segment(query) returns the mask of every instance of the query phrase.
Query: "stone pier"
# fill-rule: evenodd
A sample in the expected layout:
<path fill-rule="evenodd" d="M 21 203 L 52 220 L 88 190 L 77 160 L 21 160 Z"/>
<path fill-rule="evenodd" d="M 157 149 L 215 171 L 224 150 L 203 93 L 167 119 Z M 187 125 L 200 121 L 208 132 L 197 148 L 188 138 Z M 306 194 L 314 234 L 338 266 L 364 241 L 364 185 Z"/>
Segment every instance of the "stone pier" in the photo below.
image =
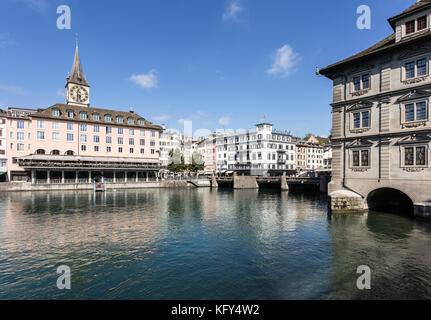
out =
<path fill-rule="evenodd" d="M 218 184 L 215 176 L 213 175 L 211 179 L 211 187 L 214 188 L 218 188 Z"/>
<path fill-rule="evenodd" d="M 289 186 L 287 182 L 287 179 L 285 175 L 284 175 L 282 176 L 281 177 L 281 190 L 284 191 L 289 191 Z"/>
<path fill-rule="evenodd" d="M 356 193 L 346 190 L 339 190 L 329 194 L 330 200 L 330 209 L 331 213 L 361 213 L 368 211 L 367 205 L 362 196 Z"/>
<path fill-rule="evenodd" d="M 236 189 L 258 189 L 259 187 L 255 176 L 240 176 L 234 175 L 233 182 L 233 188 Z"/>

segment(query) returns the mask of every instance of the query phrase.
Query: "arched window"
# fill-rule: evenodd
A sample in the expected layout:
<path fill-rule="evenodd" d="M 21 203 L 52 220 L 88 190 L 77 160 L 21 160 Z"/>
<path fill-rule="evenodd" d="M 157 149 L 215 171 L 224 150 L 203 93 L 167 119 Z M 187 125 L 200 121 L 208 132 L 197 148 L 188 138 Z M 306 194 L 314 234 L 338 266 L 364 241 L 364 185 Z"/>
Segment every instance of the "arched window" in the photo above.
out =
<path fill-rule="evenodd" d="M 87 113 L 82 111 L 80 113 L 80 119 L 84 119 L 83 120 L 87 119 Z"/>
<path fill-rule="evenodd" d="M 117 116 L 117 122 L 119 123 L 123 123 L 123 117 L 121 116 Z"/>
<path fill-rule="evenodd" d="M 51 153 L 51 155 L 60 155 L 60 151 L 58 150 L 52 150 Z"/>
<path fill-rule="evenodd" d="M 52 112 L 52 116 L 58 117 L 59 115 L 60 117 L 60 110 L 58 109 L 53 109 Z"/>
<path fill-rule="evenodd" d="M 74 118 L 74 114 L 73 110 L 67 110 L 67 117 L 70 118 Z"/>
<path fill-rule="evenodd" d="M 111 122 L 112 120 L 112 116 L 108 114 L 106 114 L 105 117 L 105 121 L 107 122 Z"/>
<path fill-rule="evenodd" d="M 134 118 L 133 117 L 129 117 L 128 120 L 128 124 L 134 124 Z"/>
<path fill-rule="evenodd" d="M 144 125 L 145 123 L 144 119 L 139 119 L 138 121 L 139 125 Z"/>
<path fill-rule="evenodd" d="M 96 121 L 100 120 L 100 115 L 97 113 L 93 113 L 93 120 L 97 120 Z"/>
<path fill-rule="evenodd" d="M 43 149 L 39 149 L 37 150 L 36 150 L 35 154 L 40 155 L 45 155 L 45 150 Z"/>
<path fill-rule="evenodd" d="M 69 156 L 73 156 L 74 154 L 74 152 L 70 150 L 66 151 L 65 155 Z"/>

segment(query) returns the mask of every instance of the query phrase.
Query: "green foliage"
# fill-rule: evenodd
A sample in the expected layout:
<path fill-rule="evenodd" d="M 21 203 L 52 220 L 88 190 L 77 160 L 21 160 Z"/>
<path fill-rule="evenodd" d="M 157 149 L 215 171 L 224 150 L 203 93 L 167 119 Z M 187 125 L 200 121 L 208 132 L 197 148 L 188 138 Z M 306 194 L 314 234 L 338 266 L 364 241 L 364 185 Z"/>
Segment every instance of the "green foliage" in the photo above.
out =
<path fill-rule="evenodd" d="M 204 170 L 204 162 L 200 153 L 196 152 L 192 155 L 192 164 L 185 164 L 184 157 L 181 153 L 179 149 L 174 150 L 169 150 L 169 163 L 167 167 L 168 170 L 175 173 L 187 171 L 195 172 L 199 171 Z"/>

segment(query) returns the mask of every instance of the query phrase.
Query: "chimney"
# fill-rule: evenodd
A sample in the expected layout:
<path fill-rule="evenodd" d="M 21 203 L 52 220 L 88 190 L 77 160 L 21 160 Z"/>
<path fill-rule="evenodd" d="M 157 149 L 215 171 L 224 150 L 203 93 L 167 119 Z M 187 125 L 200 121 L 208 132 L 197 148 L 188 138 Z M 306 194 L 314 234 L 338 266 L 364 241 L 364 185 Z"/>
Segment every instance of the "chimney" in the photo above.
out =
<path fill-rule="evenodd" d="M 134 113 L 133 107 L 130 107 L 130 113 Z"/>

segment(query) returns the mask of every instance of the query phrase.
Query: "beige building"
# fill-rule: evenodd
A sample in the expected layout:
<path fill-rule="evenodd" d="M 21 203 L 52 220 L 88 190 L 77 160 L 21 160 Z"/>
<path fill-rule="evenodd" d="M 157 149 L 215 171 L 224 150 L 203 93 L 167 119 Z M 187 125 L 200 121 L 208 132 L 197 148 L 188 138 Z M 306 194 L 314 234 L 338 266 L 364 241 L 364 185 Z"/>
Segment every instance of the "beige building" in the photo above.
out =
<path fill-rule="evenodd" d="M 411 212 L 421 216 L 431 216 L 431 179 L 430 156 L 431 126 L 430 111 L 431 83 L 430 70 L 431 48 L 431 1 L 418 1 L 406 10 L 388 20 L 394 32 L 382 41 L 351 57 L 321 69 L 320 73 L 333 80 L 333 130 L 332 145 L 333 149 L 332 178 L 329 188 L 332 211 L 346 212 L 371 209 L 380 210 L 390 210 L 397 209 L 403 212 Z"/>
<path fill-rule="evenodd" d="M 38 184 L 92 182 L 96 177 L 114 182 L 138 181 L 150 177 L 155 177 L 160 168 L 159 155 L 159 136 L 163 129 L 130 110 L 129 112 L 90 107 L 89 85 L 82 71 L 78 48 L 76 50 L 72 70 L 66 82 L 66 104 L 57 104 L 45 109 L 31 109 L 9 108 L 6 115 L 6 123 L 7 145 L 6 149 L 8 181 L 31 181 Z"/>

